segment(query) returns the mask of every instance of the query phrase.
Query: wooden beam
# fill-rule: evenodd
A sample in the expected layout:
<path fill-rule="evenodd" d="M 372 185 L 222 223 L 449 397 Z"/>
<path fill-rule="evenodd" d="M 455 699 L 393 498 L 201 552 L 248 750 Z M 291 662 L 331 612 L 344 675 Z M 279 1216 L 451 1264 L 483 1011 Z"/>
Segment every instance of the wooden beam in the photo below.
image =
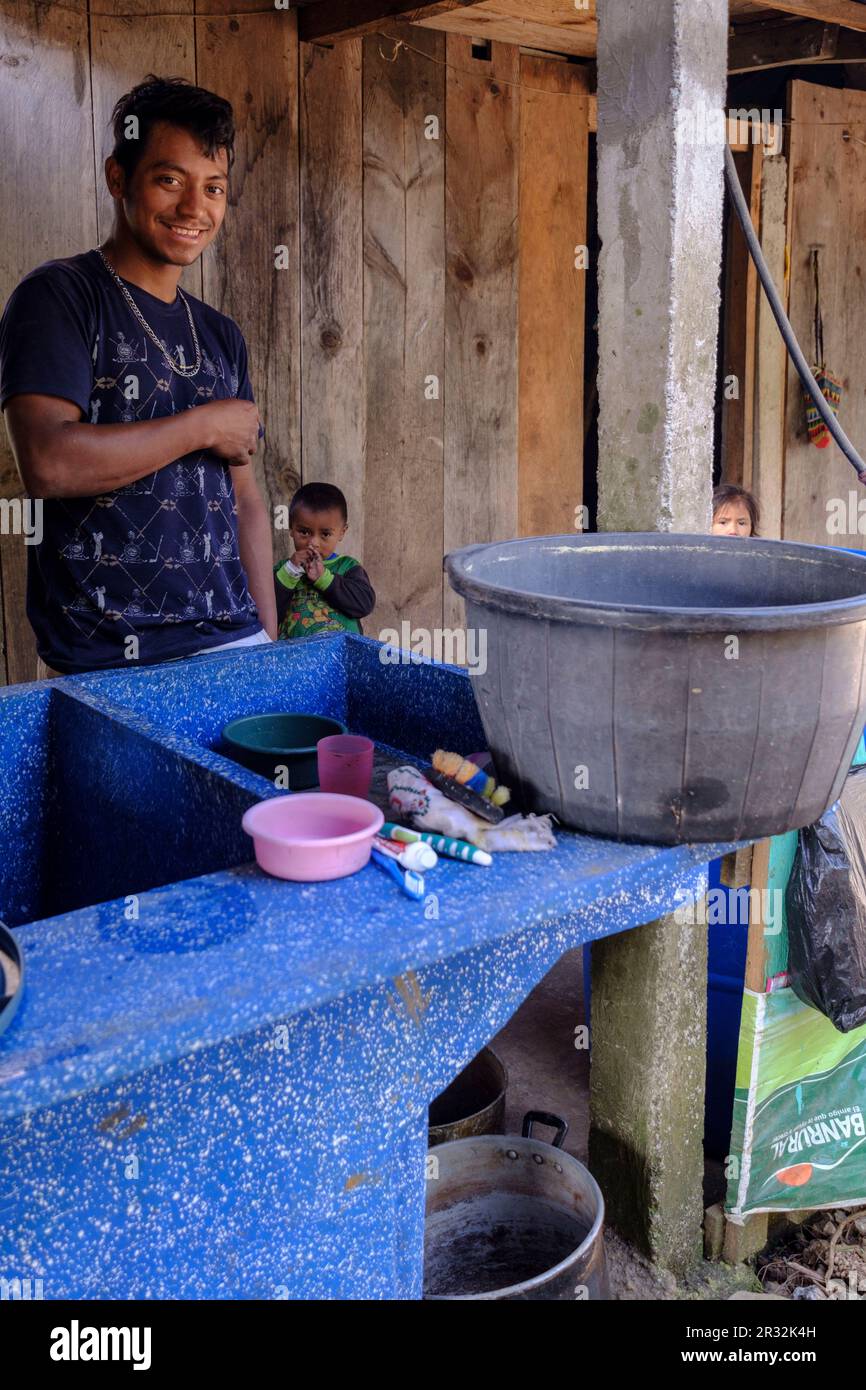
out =
<path fill-rule="evenodd" d="M 752 490 L 759 503 L 761 519 L 760 533 L 764 538 L 781 538 L 785 423 L 785 401 L 787 354 L 767 299 L 762 293 L 759 298 L 756 349 L 755 417 Z M 784 296 L 786 244 L 787 161 L 784 156 L 763 160 L 761 195 L 761 247 L 775 284 Z"/>
<path fill-rule="evenodd" d="M 730 42 L 728 68 L 730 74 L 795 65 L 817 65 L 831 63 L 866 63 L 866 37 L 837 25 L 808 21 L 783 21 L 754 28 L 735 30 Z"/>
<path fill-rule="evenodd" d="M 591 58 L 595 54 L 597 39 L 596 2 L 589 0 L 586 9 L 576 7 L 573 0 L 430 0 L 425 4 L 412 4 L 405 0 L 320 0 L 298 7 L 298 37 L 304 41 L 331 40 L 374 32 L 394 18 L 428 27 L 550 52 Z M 774 0 L 773 9 L 794 18 L 775 23 L 735 27 L 730 44 L 729 72 L 734 73 L 788 65 L 840 61 L 866 61 L 866 53 L 853 31 L 866 32 L 866 5 L 853 0 Z M 732 4 L 732 19 L 742 13 Z"/>
<path fill-rule="evenodd" d="M 407 0 L 320 0 L 315 4 L 306 6 L 298 11 L 298 36 L 301 41 L 333 40 L 375 32 L 382 24 L 395 19 L 416 22 L 454 10 L 471 8 L 477 0 L 436 0 L 432 3 L 420 4 L 407 3 Z"/>
<path fill-rule="evenodd" d="M 771 0 L 773 9 L 804 18 L 820 20 L 829 24 L 835 24 L 861 31 L 866 31 L 866 5 L 857 3 L 857 0 Z"/>
<path fill-rule="evenodd" d="M 720 875 L 720 886 L 736 889 L 749 886 L 751 879 L 751 871 L 753 848 L 751 844 L 729 853 L 721 860 Z"/>
<path fill-rule="evenodd" d="M 745 350 L 743 389 L 743 486 L 751 492 L 753 486 L 753 462 L 754 440 L 756 344 L 758 289 L 757 271 L 753 259 L 749 255 L 746 278 L 746 305 Z M 750 201 L 750 215 L 754 225 L 760 225 L 760 216 L 763 158 L 763 147 L 760 143 L 753 146 L 751 160 Z"/>
<path fill-rule="evenodd" d="M 767 895 L 769 883 L 771 839 L 767 838 L 757 842 L 753 847 L 751 864 L 750 887 L 756 892 L 750 898 L 750 908 L 744 983 L 746 988 L 758 993 L 767 992 L 767 944 L 764 930 L 770 923 L 764 920 L 763 907 L 768 901 Z"/>
<path fill-rule="evenodd" d="M 578 8 L 572 0 L 480 0 L 468 9 L 456 9 L 419 21 L 426 27 L 460 33 L 478 39 L 487 39 L 547 53 L 591 58 L 595 56 L 597 41 L 597 26 L 594 0 L 588 0 L 587 6 Z"/>
<path fill-rule="evenodd" d="M 722 421 L 722 480 L 751 489 L 754 423 L 754 386 L 757 277 L 745 240 L 734 214 L 730 209 L 725 296 L 725 319 L 723 355 L 725 376 L 737 378 L 738 392 L 734 398 L 725 397 Z M 758 222 L 760 203 L 760 183 L 763 147 L 758 144 L 737 155 L 737 167 L 754 224 Z"/>
<path fill-rule="evenodd" d="M 729 41 L 728 58 L 728 73 L 732 74 L 795 64 L 810 63 L 830 59 L 834 57 L 840 29 L 838 25 L 830 25 L 814 21 L 791 21 L 786 19 L 758 27 L 735 29 Z"/>

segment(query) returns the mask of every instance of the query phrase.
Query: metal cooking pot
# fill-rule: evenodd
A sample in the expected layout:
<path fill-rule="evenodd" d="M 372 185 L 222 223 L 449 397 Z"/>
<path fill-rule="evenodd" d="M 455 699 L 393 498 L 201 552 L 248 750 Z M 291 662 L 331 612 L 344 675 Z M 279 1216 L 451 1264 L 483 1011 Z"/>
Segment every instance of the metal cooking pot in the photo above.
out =
<path fill-rule="evenodd" d="M 505 1100 L 508 1079 L 505 1065 L 491 1048 L 485 1047 L 467 1065 L 442 1093 L 435 1098 L 429 1109 L 428 1143 L 430 1148 L 445 1143 L 482 1134 L 501 1134 L 504 1128 Z"/>
<path fill-rule="evenodd" d="M 428 1157 L 424 1274 L 424 1298 L 442 1300 L 606 1300 L 609 1296 L 603 1241 L 604 1204 L 600 1189 L 586 1167 L 562 1149 L 568 1124 L 557 1116 L 531 1110 L 523 1120 L 523 1137 L 484 1135 L 439 1145 Z M 552 1145 L 532 1138 L 533 1123 L 551 1125 L 558 1131 Z"/>

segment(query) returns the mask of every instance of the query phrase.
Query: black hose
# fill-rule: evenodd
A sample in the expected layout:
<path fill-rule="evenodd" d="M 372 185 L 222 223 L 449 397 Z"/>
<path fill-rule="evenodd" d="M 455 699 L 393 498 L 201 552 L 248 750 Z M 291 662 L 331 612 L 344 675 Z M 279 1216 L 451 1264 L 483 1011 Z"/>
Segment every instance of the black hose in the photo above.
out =
<path fill-rule="evenodd" d="M 725 177 L 731 199 L 764 290 L 791 359 L 805 388 L 810 394 L 821 417 L 838 446 L 857 472 L 860 482 L 866 484 L 866 464 L 848 438 L 824 396 L 803 354 L 787 316 L 766 263 L 747 207 L 731 150 L 725 144 Z"/>

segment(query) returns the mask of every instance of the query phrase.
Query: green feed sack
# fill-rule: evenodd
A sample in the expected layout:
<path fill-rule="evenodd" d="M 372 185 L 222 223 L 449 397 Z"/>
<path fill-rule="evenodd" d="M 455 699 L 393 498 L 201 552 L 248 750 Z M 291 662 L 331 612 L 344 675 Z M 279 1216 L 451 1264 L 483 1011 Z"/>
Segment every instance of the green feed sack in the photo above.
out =
<path fill-rule="evenodd" d="M 827 1018 L 799 1000 L 790 988 L 767 994 L 744 991 L 738 1058 L 726 1211 L 736 1223 L 752 1213 L 854 1205 L 866 1201 L 866 1025 L 846 1034 L 839 1034 Z"/>
<path fill-rule="evenodd" d="M 802 1003 L 789 987 L 765 994 L 744 991 L 739 1043 L 726 1210 L 734 1222 L 756 1212 L 855 1205 L 866 1201 L 866 1025 L 843 1035 L 820 1012 Z M 798 848 L 798 831 L 771 839 L 767 888 L 770 892 L 764 909 L 767 983 L 784 975 L 789 964 L 785 892 Z M 866 764 L 866 743 L 861 736 L 851 767 Z"/>

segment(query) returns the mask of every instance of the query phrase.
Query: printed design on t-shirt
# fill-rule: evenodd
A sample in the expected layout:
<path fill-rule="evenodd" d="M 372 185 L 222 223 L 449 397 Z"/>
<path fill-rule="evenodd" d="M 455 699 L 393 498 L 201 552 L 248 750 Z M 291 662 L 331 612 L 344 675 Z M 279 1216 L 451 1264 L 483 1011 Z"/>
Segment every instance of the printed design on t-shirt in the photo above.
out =
<path fill-rule="evenodd" d="M 180 378 L 170 371 L 165 360 L 152 346 L 149 355 L 147 338 L 130 340 L 123 329 L 113 337 L 109 335 L 108 340 L 112 347 L 111 361 L 120 365 L 117 371 L 106 371 L 99 354 L 100 333 L 96 335 L 93 348 L 94 376 L 89 422 L 95 424 L 108 418 L 121 423 L 133 423 L 137 420 L 160 418 L 169 413 L 176 413 L 175 392 L 177 382 L 183 380 L 193 398 L 185 402 L 181 408 L 191 408 L 208 400 L 237 397 L 240 377 L 237 361 L 225 362 L 220 354 L 211 354 L 202 347 L 200 367 L 196 377 Z M 185 368 L 196 360 L 191 342 L 176 342 L 169 348 L 164 337 L 159 342 L 181 368 Z M 185 325 L 179 333 L 189 332 Z M 96 373 L 97 364 L 102 368 Z"/>
<path fill-rule="evenodd" d="M 175 343 L 173 350 L 168 348 L 164 339 L 160 339 L 160 344 L 165 352 L 174 359 L 175 363 L 182 369 L 186 369 L 189 364 L 186 362 L 185 348 L 182 343 Z"/>
<path fill-rule="evenodd" d="M 249 613 L 249 598 L 237 542 L 237 513 L 228 469 L 206 453 L 190 455 L 99 498 L 61 504 L 70 516 L 68 538 L 59 551 L 74 576 L 74 597 L 62 608 L 83 638 L 89 640 L 104 624 L 119 624 L 122 630 L 135 631 L 142 621 L 158 626 L 181 622 L 230 622 Z M 172 373 L 149 345 L 123 330 L 105 335 L 103 350 L 98 332 L 94 342 L 94 375 L 89 421 L 109 420 L 128 423 L 165 416 L 210 400 L 236 395 L 241 374 L 238 362 L 204 348 L 197 378 L 181 378 Z M 195 360 L 190 345 L 179 342 L 169 348 L 180 366 Z"/>
<path fill-rule="evenodd" d="M 115 339 L 109 338 L 114 348 L 113 361 L 125 364 L 136 362 L 142 362 L 147 360 L 147 345 L 145 340 L 132 341 L 127 339 L 126 334 L 119 329 Z"/>
<path fill-rule="evenodd" d="M 181 621 L 231 621 L 241 612 L 248 591 L 237 545 L 236 510 L 229 490 L 212 477 L 218 468 L 204 462 L 182 466 L 186 477 L 200 479 L 202 490 L 171 496 L 170 467 L 151 477 L 151 489 L 134 497 L 139 507 L 147 495 L 153 496 L 154 510 L 144 523 L 125 511 L 125 497 L 115 492 L 96 499 L 80 519 L 61 553 L 76 573 L 76 597 L 65 609 L 81 633 L 91 637 L 103 623 L 121 623 L 135 630 L 135 620 L 144 616 L 160 625 Z M 132 596 L 116 607 L 106 602 L 105 594 L 125 590 Z M 186 582 L 179 607 L 178 583 Z M 170 528 L 164 525 L 167 514 L 174 519 Z M 118 585 L 119 575 L 127 581 Z"/>

